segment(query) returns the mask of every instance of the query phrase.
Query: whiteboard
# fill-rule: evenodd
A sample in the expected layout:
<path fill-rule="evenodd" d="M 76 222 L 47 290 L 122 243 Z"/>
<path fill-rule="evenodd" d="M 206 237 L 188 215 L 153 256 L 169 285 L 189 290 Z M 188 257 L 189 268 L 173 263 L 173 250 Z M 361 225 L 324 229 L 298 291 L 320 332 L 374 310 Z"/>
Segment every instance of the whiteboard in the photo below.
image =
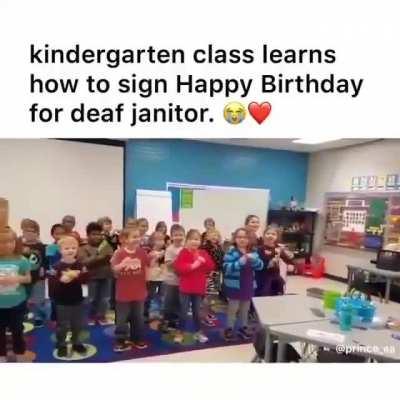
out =
<path fill-rule="evenodd" d="M 221 233 L 224 239 L 230 239 L 232 233 L 238 228 L 244 226 L 244 221 L 247 215 L 252 214 L 257 215 L 260 219 L 261 225 L 258 234 L 261 235 L 266 223 L 267 217 L 269 198 L 269 190 L 263 189 L 232 188 L 226 187 L 216 187 L 208 186 L 204 188 L 193 189 L 193 208 L 181 208 L 179 212 L 179 221 L 186 229 L 195 228 L 204 231 L 203 223 L 206 218 L 211 217 L 216 221 L 216 227 Z"/>
<path fill-rule="evenodd" d="M 82 236 L 86 237 L 85 228 L 88 223 L 104 216 L 110 216 L 116 228 L 121 227 L 123 216 L 123 147 L 78 142 L 47 139 L 33 139 L 29 140 L 1 139 L 0 144 L 0 197 L 8 198 L 10 211 L 9 224 L 19 234 L 20 221 L 24 218 L 30 218 L 35 220 L 39 223 L 41 230 L 41 238 L 44 243 L 52 242 L 50 231 L 51 226 L 56 223 L 60 223 L 63 216 L 67 214 L 75 215 L 77 224 L 76 228 Z"/>
<path fill-rule="evenodd" d="M 153 232 L 158 221 L 165 221 L 169 229 L 172 223 L 172 196 L 170 191 L 159 191 L 138 189 L 136 192 L 136 218 L 146 218 L 149 222 L 149 233 Z"/>

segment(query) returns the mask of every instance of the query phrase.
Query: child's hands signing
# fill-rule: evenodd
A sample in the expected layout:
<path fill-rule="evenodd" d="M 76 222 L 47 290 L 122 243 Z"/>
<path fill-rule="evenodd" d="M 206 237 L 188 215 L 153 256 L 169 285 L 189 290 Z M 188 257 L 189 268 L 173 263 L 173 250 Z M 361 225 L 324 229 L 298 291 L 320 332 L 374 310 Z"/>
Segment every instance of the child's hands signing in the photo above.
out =
<path fill-rule="evenodd" d="M 199 256 L 199 258 L 198 256 L 192 265 L 192 269 L 196 269 L 200 267 L 201 265 L 205 263 L 205 259 L 203 257 Z"/>
<path fill-rule="evenodd" d="M 246 256 L 248 259 L 252 261 L 256 258 L 254 254 L 252 253 L 247 253 Z"/>
<path fill-rule="evenodd" d="M 71 282 L 72 280 L 72 279 L 69 275 L 64 272 L 63 272 L 60 278 L 60 282 L 64 283 L 66 284 Z"/>
<path fill-rule="evenodd" d="M 204 257 L 200 256 L 196 259 L 198 260 L 200 264 L 204 264 L 206 261 Z"/>

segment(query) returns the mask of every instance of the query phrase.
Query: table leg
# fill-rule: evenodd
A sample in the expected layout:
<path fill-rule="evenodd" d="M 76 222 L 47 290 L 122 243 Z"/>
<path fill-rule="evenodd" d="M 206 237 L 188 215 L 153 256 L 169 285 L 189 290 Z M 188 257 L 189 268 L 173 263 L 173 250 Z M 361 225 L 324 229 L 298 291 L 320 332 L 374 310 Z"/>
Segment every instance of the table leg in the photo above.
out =
<path fill-rule="evenodd" d="M 281 339 L 283 338 L 278 338 L 278 342 L 277 357 L 277 362 L 285 362 L 285 354 L 286 344 L 284 340 Z"/>
<path fill-rule="evenodd" d="M 271 361 L 271 355 L 272 341 L 272 337 L 270 333 L 268 328 L 266 328 L 266 332 L 265 347 L 265 354 L 264 359 L 266 363 L 272 362 Z"/>
<path fill-rule="evenodd" d="M 352 280 L 353 272 L 352 268 L 349 268 L 348 266 L 347 277 L 347 291 L 349 292 L 351 290 Z"/>
<path fill-rule="evenodd" d="M 390 278 L 386 278 L 386 282 L 385 297 L 385 303 L 389 303 L 390 294 L 391 280 Z"/>

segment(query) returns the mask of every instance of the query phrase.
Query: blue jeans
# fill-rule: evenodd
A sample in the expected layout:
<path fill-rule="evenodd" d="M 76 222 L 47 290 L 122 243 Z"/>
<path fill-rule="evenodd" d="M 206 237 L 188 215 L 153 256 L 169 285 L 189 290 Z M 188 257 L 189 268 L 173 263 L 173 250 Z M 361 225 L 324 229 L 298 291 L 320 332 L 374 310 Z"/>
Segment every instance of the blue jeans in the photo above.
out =
<path fill-rule="evenodd" d="M 31 308 L 34 315 L 34 319 L 42 321 L 48 319 L 48 313 L 45 300 L 45 280 L 38 280 L 32 287 L 30 298 Z"/>
<path fill-rule="evenodd" d="M 162 310 L 163 302 L 163 282 L 161 281 L 148 281 L 147 284 L 148 296 L 145 302 L 145 307 L 144 314 L 147 318 L 149 316 L 149 312 L 152 306 L 152 302 L 156 303 L 156 306 L 157 310 L 161 311 Z"/>
<path fill-rule="evenodd" d="M 116 339 L 122 341 L 130 339 L 136 342 L 142 341 L 144 336 L 144 320 L 143 316 L 144 310 L 144 301 L 133 301 L 129 302 L 116 302 L 116 324 L 115 333 Z"/>
<path fill-rule="evenodd" d="M 200 307 L 202 300 L 203 296 L 195 294 L 185 294 L 181 293 L 180 295 L 181 311 L 180 326 L 183 331 L 187 328 L 188 314 L 191 305 L 192 309 L 192 313 L 193 321 L 195 332 L 199 332 L 201 328 L 200 311 Z"/>
<path fill-rule="evenodd" d="M 104 318 L 109 308 L 111 292 L 111 279 L 105 278 L 107 279 L 94 279 L 89 281 L 88 288 L 88 294 L 90 305 L 90 309 L 89 314 L 91 318 Z"/>

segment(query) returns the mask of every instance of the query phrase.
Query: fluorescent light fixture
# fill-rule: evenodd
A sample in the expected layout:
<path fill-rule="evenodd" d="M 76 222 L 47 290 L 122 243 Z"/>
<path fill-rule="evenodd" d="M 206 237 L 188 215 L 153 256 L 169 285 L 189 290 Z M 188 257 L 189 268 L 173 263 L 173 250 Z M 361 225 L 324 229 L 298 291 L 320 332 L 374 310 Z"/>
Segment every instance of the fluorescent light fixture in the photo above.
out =
<path fill-rule="evenodd" d="M 297 139 L 293 140 L 294 143 L 305 144 L 314 145 L 328 142 L 342 140 L 338 138 L 303 138 L 301 139 Z"/>

